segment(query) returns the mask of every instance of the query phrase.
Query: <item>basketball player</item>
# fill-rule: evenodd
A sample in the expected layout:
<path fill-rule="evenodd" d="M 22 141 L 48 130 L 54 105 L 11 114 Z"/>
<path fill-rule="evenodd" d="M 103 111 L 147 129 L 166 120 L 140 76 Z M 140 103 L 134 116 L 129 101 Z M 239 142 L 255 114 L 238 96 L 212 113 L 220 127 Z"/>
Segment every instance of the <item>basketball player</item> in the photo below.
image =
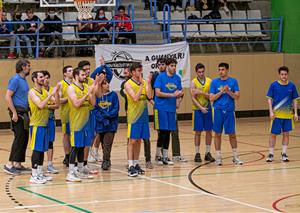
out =
<path fill-rule="evenodd" d="M 30 111 L 31 112 L 30 121 L 31 148 L 33 150 L 31 159 L 32 161 L 32 174 L 30 180 L 31 183 L 42 184 L 52 180 L 54 178 L 44 175 L 43 170 L 44 152 L 48 150 L 49 140 L 47 133 L 47 125 L 49 117 L 48 103 L 50 100 L 59 105 L 59 84 L 49 93 L 43 88 L 44 82 L 44 75 L 42 71 L 37 71 L 32 73 L 32 80 L 34 83 L 34 88 L 31 89 L 28 94 Z M 55 94 L 55 99 L 51 99 Z"/>
<path fill-rule="evenodd" d="M 212 126 L 213 128 L 211 106 L 209 98 L 209 90 L 211 82 L 211 79 L 205 76 L 205 66 L 199 62 L 195 67 L 197 77 L 196 77 L 191 81 L 191 85 L 190 89 L 193 105 L 193 117 L 192 115 L 193 121 L 193 129 L 195 132 L 195 155 L 194 162 L 202 162 L 200 151 L 200 146 L 201 134 L 204 130 L 206 134 L 206 149 L 204 161 L 208 161 L 213 162 L 216 160 L 211 156 L 210 149 L 211 151 L 212 133 Z"/>
<path fill-rule="evenodd" d="M 289 70 L 288 67 L 283 66 L 278 69 L 279 80 L 272 83 L 269 88 L 267 95 L 268 100 L 269 110 L 271 120 L 269 144 L 269 154 L 266 160 L 268 162 L 272 162 L 274 158 L 274 149 L 276 142 L 276 136 L 282 133 L 283 136 L 282 141 L 282 149 L 281 158 L 282 162 L 289 162 L 287 154 L 287 149 L 289 142 L 289 133 L 294 127 L 294 122 L 298 121 L 297 105 L 297 100 L 299 97 L 296 87 L 291 81 L 288 81 Z"/>
<path fill-rule="evenodd" d="M 60 103 L 61 107 L 60 112 L 60 116 L 62 125 L 63 141 L 63 145 L 65 154 L 65 158 L 64 158 L 63 162 L 67 167 L 69 164 L 69 155 L 71 147 L 70 144 L 70 136 L 69 115 L 69 105 L 67 95 L 67 89 L 72 82 L 73 80 L 73 70 L 72 66 L 68 65 L 63 68 L 63 80 L 61 80 L 60 85 Z"/>
<path fill-rule="evenodd" d="M 130 69 L 132 77 L 126 82 L 124 86 L 127 98 L 128 104 L 127 117 L 128 131 L 127 136 L 129 140 L 128 143 L 128 172 L 128 176 L 133 177 L 138 176 L 138 174 L 144 174 L 145 171 L 139 166 L 139 158 L 141 142 L 141 139 L 149 139 L 150 135 L 149 126 L 148 110 L 147 105 L 147 96 L 150 100 L 152 97 L 152 91 L 150 86 L 151 78 L 149 78 L 147 83 L 142 77 L 142 65 L 138 63 L 134 63 Z"/>
<path fill-rule="evenodd" d="M 89 125 L 88 121 L 89 117 L 90 106 L 95 104 L 94 83 L 89 87 L 86 83 L 86 72 L 81 68 L 76 68 L 73 72 L 74 81 L 67 89 L 67 93 L 69 104 L 70 125 L 71 137 L 71 143 L 72 149 L 70 155 L 69 168 L 69 172 L 66 179 L 67 181 L 76 182 L 81 181 L 81 179 L 92 178 L 94 177 L 84 174 L 84 148 L 86 145 L 86 143 L 89 139 L 88 131 Z M 76 156 L 78 163 L 78 171 L 75 170 L 75 166 Z"/>
<path fill-rule="evenodd" d="M 47 172 L 54 174 L 58 174 L 58 170 L 53 166 L 53 143 L 55 140 L 55 115 L 54 113 L 55 109 L 58 109 L 58 105 L 54 103 L 50 100 L 48 104 L 49 114 L 49 116 L 47 128 L 49 141 L 49 145 L 48 149 L 47 154 L 48 161 Z M 44 77 L 44 89 L 49 93 L 51 93 L 53 89 L 54 88 L 50 86 L 50 73 L 46 70 L 43 71 Z"/>
<path fill-rule="evenodd" d="M 215 163 L 220 166 L 222 165 L 221 148 L 221 137 L 224 127 L 225 134 L 229 135 L 229 138 L 233 153 L 233 163 L 238 165 L 242 165 L 244 163 L 239 158 L 237 151 L 237 142 L 235 130 L 235 101 L 239 99 L 240 95 L 238 83 L 236 79 L 229 76 L 229 65 L 226 63 L 219 63 L 218 70 L 220 78 L 216 78 L 211 82 L 210 91 L 210 99 L 213 104 L 213 119 L 213 129 L 215 133 L 215 139 L 216 159 Z"/>
<path fill-rule="evenodd" d="M 170 132 L 176 130 L 176 118 L 177 100 L 182 98 L 183 94 L 180 77 L 176 73 L 176 66 L 177 62 L 174 58 L 169 58 L 166 62 L 167 67 L 166 72 L 162 72 L 156 79 L 154 84 L 155 92 L 154 110 L 155 124 L 155 129 L 159 130 L 158 136 L 156 156 L 156 161 L 158 165 L 166 164 L 167 165 L 171 165 L 175 164 L 168 158 L 168 151 L 170 139 Z"/>

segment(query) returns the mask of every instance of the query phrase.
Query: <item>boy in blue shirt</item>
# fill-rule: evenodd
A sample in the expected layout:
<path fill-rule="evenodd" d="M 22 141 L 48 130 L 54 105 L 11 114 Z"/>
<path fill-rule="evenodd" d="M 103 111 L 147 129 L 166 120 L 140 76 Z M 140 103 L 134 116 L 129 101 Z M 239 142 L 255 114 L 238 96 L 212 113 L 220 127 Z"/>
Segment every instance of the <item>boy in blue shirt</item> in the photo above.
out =
<path fill-rule="evenodd" d="M 168 158 L 168 151 L 171 131 L 176 131 L 176 109 L 182 99 L 183 94 L 180 77 L 176 73 L 176 67 L 177 61 L 171 58 L 166 61 L 167 68 L 166 72 L 160 73 L 156 79 L 154 84 L 155 94 L 154 112 L 155 124 L 155 129 L 159 130 L 159 133 L 157 145 L 157 153 L 157 161 L 162 162 L 161 164 L 171 165 L 175 164 Z"/>
<path fill-rule="evenodd" d="M 235 78 L 229 77 L 228 73 L 229 71 L 229 65 L 226 63 L 219 63 L 218 70 L 220 78 L 216 78 L 211 82 L 210 91 L 210 100 L 213 105 L 213 130 L 215 133 L 216 164 L 217 165 L 222 165 L 221 148 L 221 136 L 224 128 L 224 132 L 229 135 L 229 138 L 233 153 L 233 163 L 238 165 L 242 165 L 243 163 L 239 158 L 237 151 L 237 142 L 235 130 L 235 100 L 238 100 L 240 96 L 239 88 L 237 80 Z"/>
<path fill-rule="evenodd" d="M 298 120 L 297 105 L 297 100 L 299 97 L 297 90 L 295 86 L 292 82 L 288 81 L 288 75 L 289 71 L 288 67 L 283 66 L 278 69 L 279 80 L 272 83 L 269 88 L 267 95 L 269 108 L 269 114 L 271 119 L 269 145 L 269 154 L 265 162 L 272 162 L 274 157 L 274 149 L 276 141 L 276 136 L 282 133 L 283 137 L 282 142 L 282 154 L 281 152 L 283 162 L 290 162 L 286 153 L 289 142 L 289 133 L 294 127 L 294 121 L 297 122 Z M 292 112 L 294 107 L 294 113 Z"/>

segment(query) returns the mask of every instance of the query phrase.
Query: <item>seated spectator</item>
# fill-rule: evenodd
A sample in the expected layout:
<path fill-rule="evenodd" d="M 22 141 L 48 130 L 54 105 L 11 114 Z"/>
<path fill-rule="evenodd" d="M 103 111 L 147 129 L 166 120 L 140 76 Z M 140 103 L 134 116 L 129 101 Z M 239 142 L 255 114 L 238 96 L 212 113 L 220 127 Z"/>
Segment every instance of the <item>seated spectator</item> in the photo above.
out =
<path fill-rule="evenodd" d="M 35 34 L 38 28 L 38 26 L 37 22 L 40 21 L 41 21 L 39 17 L 35 15 L 34 14 L 32 9 L 30 8 L 31 9 L 27 9 L 26 13 L 27 19 L 25 19 L 25 22 L 29 22 L 31 23 L 26 23 L 27 34 L 33 34 L 31 35 L 27 35 L 32 39 L 30 40 L 35 40 L 36 42 L 37 36 L 36 38 Z"/>
<path fill-rule="evenodd" d="M 98 23 L 94 23 L 94 32 L 98 32 L 102 34 L 96 34 L 96 37 L 99 42 L 102 39 L 108 39 L 109 37 L 108 31 L 109 29 L 108 19 L 105 16 L 105 11 L 102 7 L 97 10 L 95 18 L 95 21 L 104 21 Z"/>
<path fill-rule="evenodd" d="M 20 12 L 16 11 L 15 11 L 13 15 L 13 22 L 20 22 L 18 23 L 14 23 L 13 25 L 13 29 L 14 33 L 16 36 L 17 55 L 18 58 L 23 57 L 22 55 L 21 48 L 21 41 L 22 41 L 26 42 L 27 52 L 27 57 L 32 58 L 34 57 L 33 54 L 30 38 L 26 35 L 22 35 L 22 34 L 26 34 L 26 25 L 21 23 L 22 21 L 21 16 L 22 18 L 22 14 Z"/>
<path fill-rule="evenodd" d="M 133 31 L 133 24 L 129 21 L 131 20 L 129 16 L 126 14 L 125 13 L 125 7 L 123 6 L 119 6 L 118 9 L 118 14 L 113 17 L 113 20 L 119 21 L 115 23 L 115 28 L 118 33 L 118 38 L 123 37 L 127 38 L 132 41 L 131 42 L 132 44 L 136 44 L 136 35 Z M 122 22 L 122 21 L 126 21 L 127 22 Z"/>
<path fill-rule="evenodd" d="M 9 40 L 10 42 L 10 48 L 8 56 L 8 59 L 12 59 L 16 58 L 15 54 L 14 53 L 14 48 L 16 40 L 16 36 L 13 33 L 13 26 L 9 21 L 7 18 L 6 12 L 2 12 L 2 15 L 0 25 L 0 39 L 3 40 Z"/>
<path fill-rule="evenodd" d="M 83 22 L 78 22 L 78 30 L 79 34 L 78 34 L 80 38 L 92 39 L 91 38 L 95 35 L 91 34 L 87 34 L 89 33 L 93 33 L 93 23 L 91 22 L 86 22 L 92 20 L 92 18 L 86 19 L 81 19 L 83 18 L 79 19 L 78 17 L 77 21 L 85 21 Z M 80 34 L 83 33 L 85 34 Z"/>
<path fill-rule="evenodd" d="M 45 44 L 48 46 L 45 53 L 47 55 L 50 57 L 54 57 L 54 50 L 55 40 L 58 39 L 59 45 L 64 45 L 64 43 L 62 35 L 62 21 L 56 14 L 55 8 L 50 7 L 48 10 L 47 17 L 43 21 L 47 23 L 43 23 L 40 28 L 43 32 L 43 33 L 47 33 L 47 35 L 45 35 Z M 62 57 L 66 56 L 66 52 L 63 46 L 59 48 L 59 53 Z M 51 23 L 51 21 L 55 22 L 57 23 Z"/>

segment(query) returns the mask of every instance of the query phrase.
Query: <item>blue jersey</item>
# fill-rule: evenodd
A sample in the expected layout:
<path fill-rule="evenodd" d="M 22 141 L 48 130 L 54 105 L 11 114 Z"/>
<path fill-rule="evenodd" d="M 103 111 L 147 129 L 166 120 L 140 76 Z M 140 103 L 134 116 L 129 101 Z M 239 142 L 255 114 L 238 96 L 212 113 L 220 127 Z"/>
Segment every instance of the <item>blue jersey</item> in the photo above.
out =
<path fill-rule="evenodd" d="M 210 93 L 215 94 L 219 93 L 222 89 L 223 87 L 227 85 L 229 86 L 229 90 L 233 92 L 239 91 L 239 88 L 237 80 L 234 78 L 229 77 L 229 78 L 225 80 L 221 80 L 220 78 L 215 79 L 211 82 L 210 89 Z M 235 102 L 233 98 L 228 94 L 225 91 L 218 99 L 214 101 L 213 106 L 214 109 L 218 109 L 230 111 L 234 111 L 235 109 Z"/>
<path fill-rule="evenodd" d="M 297 90 L 295 86 L 292 82 L 288 82 L 284 84 L 279 81 L 274 81 L 270 86 L 267 95 L 267 97 L 272 99 L 272 105 L 274 113 L 276 118 L 288 119 L 292 119 L 293 117 L 293 100 L 299 98 L 299 96 Z"/>
<path fill-rule="evenodd" d="M 8 89 L 9 90 L 13 91 L 14 93 L 12 97 L 12 100 L 15 107 L 20 107 L 28 109 L 29 108 L 28 97 L 29 87 L 27 81 L 18 74 L 17 74 L 9 80 Z"/>
<path fill-rule="evenodd" d="M 155 81 L 154 85 L 154 89 L 159 88 L 161 92 L 168 93 L 173 93 L 177 90 L 182 90 L 181 79 L 177 74 L 172 75 L 174 76 L 169 76 L 168 77 L 167 72 L 163 72 L 158 75 L 158 76 Z M 176 112 L 176 97 L 160 98 L 162 97 L 155 96 L 154 105 L 154 109 L 170 112 Z"/>

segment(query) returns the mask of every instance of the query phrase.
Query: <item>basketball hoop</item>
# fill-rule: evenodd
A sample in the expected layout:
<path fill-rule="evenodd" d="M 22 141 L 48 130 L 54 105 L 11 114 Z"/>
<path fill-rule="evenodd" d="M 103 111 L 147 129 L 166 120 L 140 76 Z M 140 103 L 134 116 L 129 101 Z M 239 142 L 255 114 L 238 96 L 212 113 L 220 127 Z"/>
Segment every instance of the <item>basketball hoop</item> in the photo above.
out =
<path fill-rule="evenodd" d="M 92 13 L 92 9 L 93 9 L 96 2 L 96 0 L 74 0 L 74 2 L 75 6 L 78 11 L 78 19 L 80 20 L 85 19 L 85 20 L 93 18 Z"/>

